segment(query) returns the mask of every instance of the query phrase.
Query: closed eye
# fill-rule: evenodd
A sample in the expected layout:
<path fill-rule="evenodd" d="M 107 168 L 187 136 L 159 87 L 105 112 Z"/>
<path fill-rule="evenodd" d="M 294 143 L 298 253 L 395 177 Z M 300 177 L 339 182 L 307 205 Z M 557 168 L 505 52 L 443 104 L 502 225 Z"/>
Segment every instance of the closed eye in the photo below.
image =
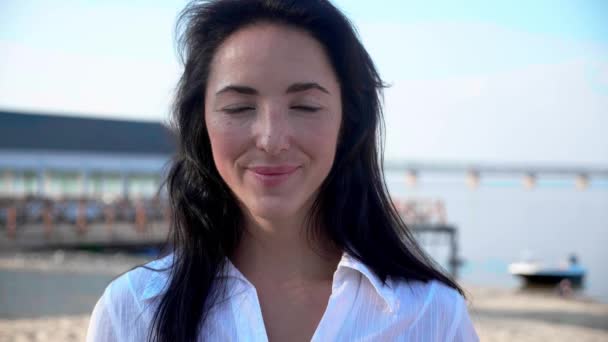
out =
<path fill-rule="evenodd" d="M 300 105 L 296 106 L 292 106 L 291 109 L 308 112 L 315 112 L 319 110 L 321 108 L 319 107 L 315 107 L 309 106 Z"/>
<path fill-rule="evenodd" d="M 242 113 L 248 111 L 253 110 L 256 108 L 249 106 L 242 106 L 240 107 L 232 107 L 224 108 L 223 111 L 229 114 L 235 114 Z"/>

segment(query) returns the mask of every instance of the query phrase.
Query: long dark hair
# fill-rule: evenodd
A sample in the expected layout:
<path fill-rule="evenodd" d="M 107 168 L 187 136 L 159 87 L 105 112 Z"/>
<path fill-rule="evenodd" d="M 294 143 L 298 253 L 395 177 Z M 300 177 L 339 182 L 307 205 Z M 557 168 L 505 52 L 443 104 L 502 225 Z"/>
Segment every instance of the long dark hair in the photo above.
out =
<path fill-rule="evenodd" d="M 204 118 L 204 97 L 211 61 L 217 48 L 229 35 L 246 26 L 261 22 L 268 22 L 302 29 L 321 43 L 339 79 L 343 111 L 340 135 L 332 169 L 322 185 L 309 217 L 318 236 L 319 230 L 337 247 L 365 263 L 384 281 L 389 276 L 402 279 L 424 281 L 437 280 L 463 293 L 459 286 L 439 269 L 417 244 L 390 200 L 382 171 L 382 149 L 381 136 L 383 122 L 381 104 L 383 83 L 370 57 L 359 40 L 355 30 L 347 18 L 327 0 L 217 0 L 189 3 L 178 19 L 179 50 L 185 68 L 178 85 L 173 112 L 173 122 L 179 141 L 179 150 L 166 180 L 173 213 L 170 237 L 173 256 L 170 281 L 166 291 L 161 297 L 154 315 L 149 338 L 153 341 L 195 341 L 211 307 L 215 304 L 223 287 L 222 279 L 216 276 L 226 265 L 224 260 L 234 252 L 242 233 L 242 214 L 232 193 L 220 176 L 214 164 Z"/>

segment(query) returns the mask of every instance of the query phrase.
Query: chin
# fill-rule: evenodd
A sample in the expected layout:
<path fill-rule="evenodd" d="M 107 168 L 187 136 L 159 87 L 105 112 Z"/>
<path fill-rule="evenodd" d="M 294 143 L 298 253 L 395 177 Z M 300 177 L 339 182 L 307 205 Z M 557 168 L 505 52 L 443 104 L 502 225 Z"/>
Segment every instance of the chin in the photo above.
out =
<path fill-rule="evenodd" d="M 261 200 L 249 207 L 249 210 L 252 215 L 266 220 L 273 221 L 277 221 L 294 218 L 298 214 L 299 210 L 298 209 L 302 207 L 284 199 Z"/>

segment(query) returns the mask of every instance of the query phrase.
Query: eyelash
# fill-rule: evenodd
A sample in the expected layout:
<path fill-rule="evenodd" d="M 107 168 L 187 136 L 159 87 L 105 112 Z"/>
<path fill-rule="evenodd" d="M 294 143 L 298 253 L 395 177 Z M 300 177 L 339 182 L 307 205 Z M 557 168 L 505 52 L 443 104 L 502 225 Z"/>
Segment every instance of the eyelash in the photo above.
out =
<path fill-rule="evenodd" d="M 251 107 L 239 107 L 235 108 L 225 108 L 224 111 L 229 114 L 236 114 L 244 112 L 249 110 L 253 110 L 255 108 Z"/>
<path fill-rule="evenodd" d="M 294 109 L 307 112 L 316 112 L 320 109 L 319 107 L 305 106 L 292 106 L 291 109 Z"/>
<path fill-rule="evenodd" d="M 229 114 L 236 114 L 251 110 L 252 110 L 256 109 L 252 107 L 239 107 L 235 108 L 228 108 L 224 109 L 225 112 Z M 319 107 L 305 106 L 292 106 L 291 109 L 293 109 L 306 112 L 312 112 L 310 113 L 316 112 L 320 109 Z"/>

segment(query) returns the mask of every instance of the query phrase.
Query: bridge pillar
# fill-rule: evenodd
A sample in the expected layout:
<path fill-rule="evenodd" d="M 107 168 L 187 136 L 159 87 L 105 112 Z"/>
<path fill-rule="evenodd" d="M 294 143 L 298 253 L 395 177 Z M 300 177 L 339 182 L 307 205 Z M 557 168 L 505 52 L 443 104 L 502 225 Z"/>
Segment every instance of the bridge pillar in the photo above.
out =
<path fill-rule="evenodd" d="M 10 170 L 5 170 L 3 174 L 4 193 L 7 195 L 13 195 L 14 189 L 14 184 L 13 172 Z"/>
<path fill-rule="evenodd" d="M 45 170 L 42 168 L 38 168 L 36 171 L 36 179 L 37 195 L 43 197 L 46 195 L 45 188 Z"/>
<path fill-rule="evenodd" d="M 129 176 L 127 173 L 123 173 L 121 176 L 122 188 L 122 195 L 124 199 L 129 198 Z"/>
<path fill-rule="evenodd" d="M 405 176 L 406 178 L 406 183 L 408 187 L 412 188 L 416 186 L 418 182 L 418 171 L 413 169 L 407 171 Z"/>
<path fill-rule="evenodd" d="M 42 171 L 43 183 L 43 194 L 48 197 L 53 196 L 57 196 L 57 194 L 53 193 L 52 184 L 52 175 L 50 171 L 48 170 L 44 170 Z"/>
<path fill-rule="evenodd" d="M 89 195 L 89 182 L 90 184 L 89 177 L 90 179 L 88 170 L 82 170 L 80 174 L 79 175 L 79 186 L 78 191 L 81 196 L 83 196 L 88 197 Z"/>

